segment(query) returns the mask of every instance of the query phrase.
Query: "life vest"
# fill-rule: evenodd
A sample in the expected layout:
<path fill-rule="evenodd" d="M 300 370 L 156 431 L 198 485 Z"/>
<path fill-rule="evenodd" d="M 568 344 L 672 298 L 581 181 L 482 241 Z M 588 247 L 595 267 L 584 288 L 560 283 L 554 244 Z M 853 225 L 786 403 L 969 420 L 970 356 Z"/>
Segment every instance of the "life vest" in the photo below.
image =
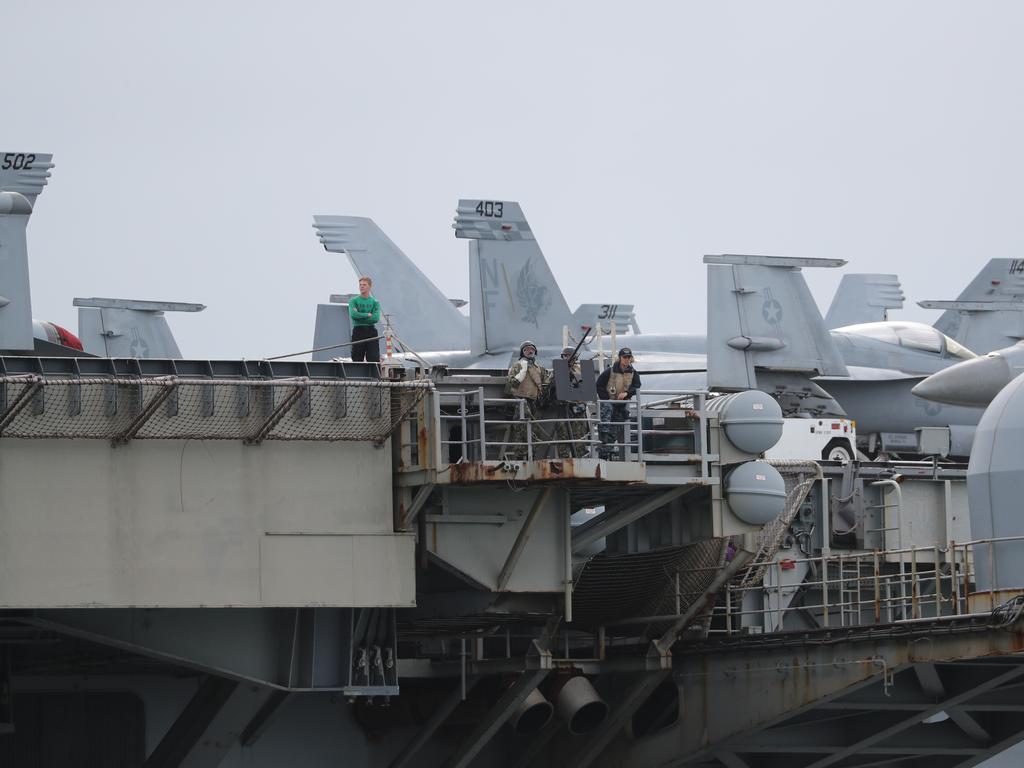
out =
<path fill-rule="evenodd" d="M 541 366 L 536 364 L 530 365 L 524 360 L 519 360 L 512 368 L 509 373 L 508 392 L 514 396 L 530 400 L 539 399 L 544 381 L 543 370 Z M 526 376 L 521 383 L 513 378 L 519 372 L 520 366 L 527 366 Z"/>
<path fill-rule="evenodd" d="M 610 373 L 607 386 L 607 392 L 610 399 L 616 399 L 619 392 L 628 392 L 633 380 L 634 375 L 634 371 L 630 370 L 623 372 L 617 371 L 613 368 Z"/>

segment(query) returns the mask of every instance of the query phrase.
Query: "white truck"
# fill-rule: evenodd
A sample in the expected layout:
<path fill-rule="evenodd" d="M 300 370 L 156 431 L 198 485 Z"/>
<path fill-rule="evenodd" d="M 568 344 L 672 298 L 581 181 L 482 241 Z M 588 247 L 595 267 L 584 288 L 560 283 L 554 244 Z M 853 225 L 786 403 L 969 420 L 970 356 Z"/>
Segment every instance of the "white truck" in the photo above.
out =
<path fill-rule="evenodd" d="M 856 447 L 856 421 L 844 418 L 785 418 L 782 436 L 776 445 L 765 454 L 767 459 L 819 460 L 849 462 L 857 456 Z"/>

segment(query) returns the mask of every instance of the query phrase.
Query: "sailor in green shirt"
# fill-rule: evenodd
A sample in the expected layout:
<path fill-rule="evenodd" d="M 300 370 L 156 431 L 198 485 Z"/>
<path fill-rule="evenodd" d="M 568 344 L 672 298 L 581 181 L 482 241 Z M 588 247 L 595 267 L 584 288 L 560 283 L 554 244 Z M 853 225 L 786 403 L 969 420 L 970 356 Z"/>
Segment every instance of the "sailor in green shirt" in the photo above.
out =
<path fill-rule="evenodd" d="M 380 319 L 380 303 L 369 293 L 373 283 L 370 277 L 362 276 L 359 279 L 359 295 L 349 299 L 349 311 L 352 329 L 352 342 L 351 357 L 354 362 L 380 362 L 380 351 L 378 333 L 375 325 Z"/>

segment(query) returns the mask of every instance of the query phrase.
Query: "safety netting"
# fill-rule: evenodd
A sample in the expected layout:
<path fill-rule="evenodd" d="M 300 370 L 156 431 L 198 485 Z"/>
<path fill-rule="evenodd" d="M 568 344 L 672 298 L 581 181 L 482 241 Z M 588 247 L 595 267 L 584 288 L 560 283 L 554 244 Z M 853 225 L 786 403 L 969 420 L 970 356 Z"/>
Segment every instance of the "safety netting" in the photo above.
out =
<path fill-rule="evenodd" d="M 379 441 L 389 436 L 434 385 L 427 381 L 345 380 L 304 378 L 264 379 L 191 378 L 172 376 L 146 377 L 70 377 L 30 375 L 0 377 L 0 438 L 110 439 L 115 442 L 146 439 L 240 440 L 251 444 L 269 440 L 340 441 Z"/>
<path fill-rule="evenodd" d="M 725 562 L 727 538 L 712 538 L 684 545 L 664 547 L 642 552 L 596 555 L 585 563 L 574 579 L 573 600 L 574 624 L 581 626 L 595 626 L 611 622 L 623 623 L 631 616 L 673 616 L 697 601 L 706 599 L 706 591 Z M 703 610 L 694 616 L 693 622 L 703 623 L 707 612 Z"/>
<path fill-rule="evenodd" d="M 747 587 L 759 584 L 763 581 L 765 571 L 774 561 L 782 541 L 814 483 L 822 477 L 821 467 L 815 461 L 783 460 L 772 460 L 767 463 L 775 467 L 784 478 L 786 495 L 783 511 L 773 520 L 762 527 L 755 535 L 755 548 L 754 555 L 748 567 L 740 573 L 736 580 L 738 586 Z"/>

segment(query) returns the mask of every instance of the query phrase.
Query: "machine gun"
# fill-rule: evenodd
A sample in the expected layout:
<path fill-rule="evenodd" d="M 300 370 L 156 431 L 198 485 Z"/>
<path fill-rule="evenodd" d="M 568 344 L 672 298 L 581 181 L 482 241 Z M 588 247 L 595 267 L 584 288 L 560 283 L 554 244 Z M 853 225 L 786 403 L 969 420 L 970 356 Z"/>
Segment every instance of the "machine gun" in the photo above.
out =
<path fill-rule="evenodd" d="M 591 327 L 585 327 L 584 335 L 576 346 L 571 356 L 567 358 L 558 358 L 553 361 L 554 385 L 554 393 L 556 401 L 565 402 L 584 402 L 597 400 L 596 382 L 596 375 L 593 363 L 591 359 L 583 360 L 579 359 L 582 347 L 591 331 Z M 580 365 L 580 375 L 578 381 L 572 374 L 572 368 L 578 361 Z"/>
<path fill-rule="evenodd" d="M 579 358 L 582 347 L 592 330 L 592 326 L 583 326 L 584 333 L 569 358 L 565 358 L 570 375 L 570 380 L 575 378 L 572 374 L 573 367 L 579 362 Z M 573 383 L 578 386 L 578 382 Z"/>

